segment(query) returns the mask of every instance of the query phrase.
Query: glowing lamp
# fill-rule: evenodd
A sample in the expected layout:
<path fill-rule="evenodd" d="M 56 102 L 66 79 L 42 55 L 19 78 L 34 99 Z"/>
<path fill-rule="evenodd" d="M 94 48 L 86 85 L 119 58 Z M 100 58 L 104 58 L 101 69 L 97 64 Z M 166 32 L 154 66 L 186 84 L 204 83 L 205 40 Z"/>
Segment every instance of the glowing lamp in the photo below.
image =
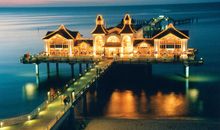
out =
<path fill-rule="evenodd" d="M 2 121 L 0 124 L 2 128 L 4 123 Z"/>
<path fill-rule="evenodd" d="M 31 116 L 29 114 L 28 116 L 28 121 L 32 120 L 31 119 Z"/>
<path fill-rule="evenodd" d="M 50 96 L 50 92 L 48 92 L 47 95 Z"/>

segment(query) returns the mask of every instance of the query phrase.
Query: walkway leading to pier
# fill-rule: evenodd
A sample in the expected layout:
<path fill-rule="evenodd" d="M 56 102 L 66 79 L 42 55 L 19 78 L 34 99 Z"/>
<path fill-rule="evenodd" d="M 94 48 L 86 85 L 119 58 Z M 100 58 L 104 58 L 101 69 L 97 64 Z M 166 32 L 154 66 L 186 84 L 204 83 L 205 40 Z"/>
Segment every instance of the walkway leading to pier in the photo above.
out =
<path fill-rule="evenodd" d="M 27 116 L 27 120 L 23 123 L 15 125 L 9 126 L 4 126 L 4 122 L 2 122 L 2 128 L 0 128 L 0 130 L 48 130 L 52 128 L 56 123 L 65 113 L 77 99 L 78 98 L 90 87 L 92 83 L 96 81 L 96 80 L 101 74 L 105 72 L 112 63 L 114 61 L 110 60 L 106 60 L 100 62 L 92 68 L 86 72 L 77 80 L 70 85 L 69 85 L 67 90 L 53 101 L 47 105 L 46 109 L 39 111 L 39 112 L 36 118 L 30 119 L 32 118 Z M 68 96 L 72 96 L 74 91 L 74 97 L 70 100 L 72 101 L 69 105 L 64 105 L 62 95 Z"/>

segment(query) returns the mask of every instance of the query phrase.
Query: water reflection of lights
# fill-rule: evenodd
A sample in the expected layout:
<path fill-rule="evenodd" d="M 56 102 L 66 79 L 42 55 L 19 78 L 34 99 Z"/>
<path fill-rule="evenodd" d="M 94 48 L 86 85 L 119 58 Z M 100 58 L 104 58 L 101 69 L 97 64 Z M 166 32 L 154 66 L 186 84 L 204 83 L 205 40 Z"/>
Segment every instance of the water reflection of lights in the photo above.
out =
<path fill-rule="evenodd" d="M 135 100 L 135 96 L 134 96 L 132 91 L 127 90 L 122 92 L 118 91 L 114 91 L 110 99 L 110 101 L 107 108 L 107 112 L 106 112 L 108 116 L 121 115 L 127 117 L 132 117 L 136 116 L 137 113 L 136 108 Z"/>
<path fill-rule="evenodd" d="M 24 89 L 24 96 L 28 99 L 33 99 L 36 92 L 37 86 L 35 84 L 31 83 L 27 83 L 24 87 L 23 91 Z"/>
<path fill-rule="evenodd" d="M 189 81 L 194 82 L 211 82 L 220 80 L 217 76 L 209 75 L 190 75 L 189 77 Z M 173 79 L 179 81 L 184 81 L 185 79 L 185 78 L 181 76 L 176 75 L 174 76 L 170 76 L 170 79 Z"/>
<path fill-rule="evenodd" d="M 199 93 L 198 89 L 189 89 L 188 93 L 189 91 L 188 95 L 189 94 L 190 101 L 195 102 L 198 100 Z"/>
<path fill-rule="evenodd" d="M 147 102 L 147 98 L 146 94 L 142 89 L 140 97 L 140 105 L 141 111 L 146 112 L 147 112 L 148 106 Z"/>
<path fill-rule="evenodd" d="M 171 94 L 163 94 L 160 92 L 158 92 L 156 96 L 151 97 L 151 103 L 152 109 L 155 113 L 156 115 L 161 116 L 177 116 L 185 114 L 187 111 L 187 104 L 186 100 L 183 95 L 179 94 L 169 93 Z"/>

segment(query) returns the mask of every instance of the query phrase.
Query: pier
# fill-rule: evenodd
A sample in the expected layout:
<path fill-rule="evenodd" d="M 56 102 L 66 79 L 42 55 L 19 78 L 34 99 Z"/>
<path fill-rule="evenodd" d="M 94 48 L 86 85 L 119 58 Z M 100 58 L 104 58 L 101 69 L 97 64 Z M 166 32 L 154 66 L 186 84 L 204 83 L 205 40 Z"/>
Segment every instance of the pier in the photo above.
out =
<path fill-rule="evenodd" d="M 150 34 L 148 38 L 144 37 L 144 28 L 133 28 L 132 18 L 127 13 L 120 24 L 115 27 L 106 28 L 104 24 L 104 18 L 99 14 L 96 19 L 96 25 L 92 32 L 93 38 L 83 38 L 81 34 L 77 31 L 72 31 L 68 29 L 62 24 L 56 31 L 49 31 L 43 39 L 45 47 L 43 52 L 38 54 L 33 55 L 26 53 L 19 61 L 24 64 L 35 64 L 35 69 L 36 77 L 40 77 L 40 64 L 46 64 L 47 76 L 49 79 L 51 75 L 51 64 L 56 64 L 56 75 L 59 76 L 59 63 L 68 64 L 71 70 L 72 79 L 64 86 L 65 90 L 64 92 L 59 92 L 54 98 L 49 98 L 50 93 L 48 91 L 48 99 L 35 109 L 31 113 L 17 117 L 8 119 L 0 120 L 0 129 L 12 129 L 10 130 L 18 129 L 27 130 L 31 129 L 54 130 L 58 130 L 60 126 L 59 126 L 67 115 L 73 114 L 74 105 L 76 104 L 77 100 L 84 97 L 84 93 L 104 74 L 113 63 L 122 64 L 147 64 L 150 73 L 152 73 L 152 65 L 157 64 L 178 64 L 184 67 L 184 76 L 187 80 L 190 76 L 190 66 L 195 66 L 202 65 L 204 61 L 202 58 L 198 59 L 196 57 L 196 49 L 192 48 L 188 48 L 188 42 L 189 38 L 188 31 L 184 31 L 176 29 L 173 24 L 167 24 L 165 29 L 161 25 L 160 32 L 154 31 L 158 33 L 154 35 Z M 161 16 L 159 19 L 154 19 L 151 21 L 152 27 L 156 27 L 160 21 L 167 18 Z M 74 76 L 75 64 L 78 64 L 79 76 L 78 80 Z M 189 20 L 180 20 L 185 22 L 176 21 L 176 24 L 186 23 L 192 21 L 191 19 Z M 86 64 L 86 69 L 84 72 L 83 69 L 82 64 Z M 141 24 L 145 24 L 145 22 L 139 22 Z"/>
<path fill-rule="evenodd" d="M 36 70 L 36 75 L 39 76 L 40 72 L 39 64 L 43 63 L 46 64 L 48 77 L 50 76 L 50 70 L 49 64 L 52 63 L 56 63 L 56 69 L 58 75 L 59 73 L 59 69 L 58 67 L 59 63 L 65 63 L 70 65 L 72 77 L 74 77 L 74 64 L 78 63 L 79 65 L 79 71 L 81 75 L 82 73 L 82 63 L 86 64 L 86 68 L 88 68 L 90 64 L 102 62 L 108 61 L 109 59 L 110 58 L 106 58 L 84 57 L 52 57 L 44 56 L 38 55 L 40 56 L 35 56 L 28 60 L 24 60 L 26 59 L 23 57 L 21 59 L 21 63 L 26 64 L 35 64 Z M 135 57 L 131 58 L 114 58 L 110 59 L 112 62 L 124 64 L 157 64 L 161 63 L 166 64 L 182 64 L 184 67 L 184 74 L 186 78 L 189 78 L 189 67 L 192 66 L 196 66 L 201 65 L 204 63 L 203 59 L 184 59 L 186 60 L 177 59 L 170 57 L 163 57 L 159 58 L 151 57 L 143 57 L 141 58 Z"/>
<path fill-rule="evenodd" d="M 178 25 L 187 24 L 194 23 L 198 23 L 198 18 L 194 17 L 196 18 L 188 18 L 182 19 L 174 20 L 174 25 Z"/>

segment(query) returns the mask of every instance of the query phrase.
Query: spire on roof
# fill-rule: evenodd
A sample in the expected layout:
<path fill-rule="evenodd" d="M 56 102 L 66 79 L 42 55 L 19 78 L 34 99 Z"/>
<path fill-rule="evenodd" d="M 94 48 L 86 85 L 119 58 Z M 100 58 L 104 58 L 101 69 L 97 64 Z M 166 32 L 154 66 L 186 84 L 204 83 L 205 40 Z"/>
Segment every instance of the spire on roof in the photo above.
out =
<path fill-rule="evenodd" d="M 104 25 L 105 23 L 104 24 L 104 20 L 102 16 L 103 15 L 97 15 L 96 22 L 96 26 L 91 33 L 94 34 L 107 34 L 107 31 Z"/>
<path fill-rule="evenodd" d="M 103 15 L 97 15 L 96 21 L 96 25 L 104 25 L 104 20 L 102 16 Z"/>
<path fill-rule="evenodd" d="M 131 24 L 131 18 L 129 14 L 125 14 L 124 19 L 124 24 Z"/>
<path fill-rule="evenodd" d="M 125 14 L 123 21 L 123 28 L 122 28 L 120 33 L 134 33 L 135 32 L 131 26 L 131 18 L 129 14 Z"/>
<path fill-rule="evenodd" d="M 169 24 L 168 24 L 167 28 L 175 28 L 173 24 L 171 23 Z"/>
<path fill-rule="evenodd" d="M 67 28 L 63 25 L 65 24 L 61 24 L 58 30 L 61 29 L 65 29 Z"/>

